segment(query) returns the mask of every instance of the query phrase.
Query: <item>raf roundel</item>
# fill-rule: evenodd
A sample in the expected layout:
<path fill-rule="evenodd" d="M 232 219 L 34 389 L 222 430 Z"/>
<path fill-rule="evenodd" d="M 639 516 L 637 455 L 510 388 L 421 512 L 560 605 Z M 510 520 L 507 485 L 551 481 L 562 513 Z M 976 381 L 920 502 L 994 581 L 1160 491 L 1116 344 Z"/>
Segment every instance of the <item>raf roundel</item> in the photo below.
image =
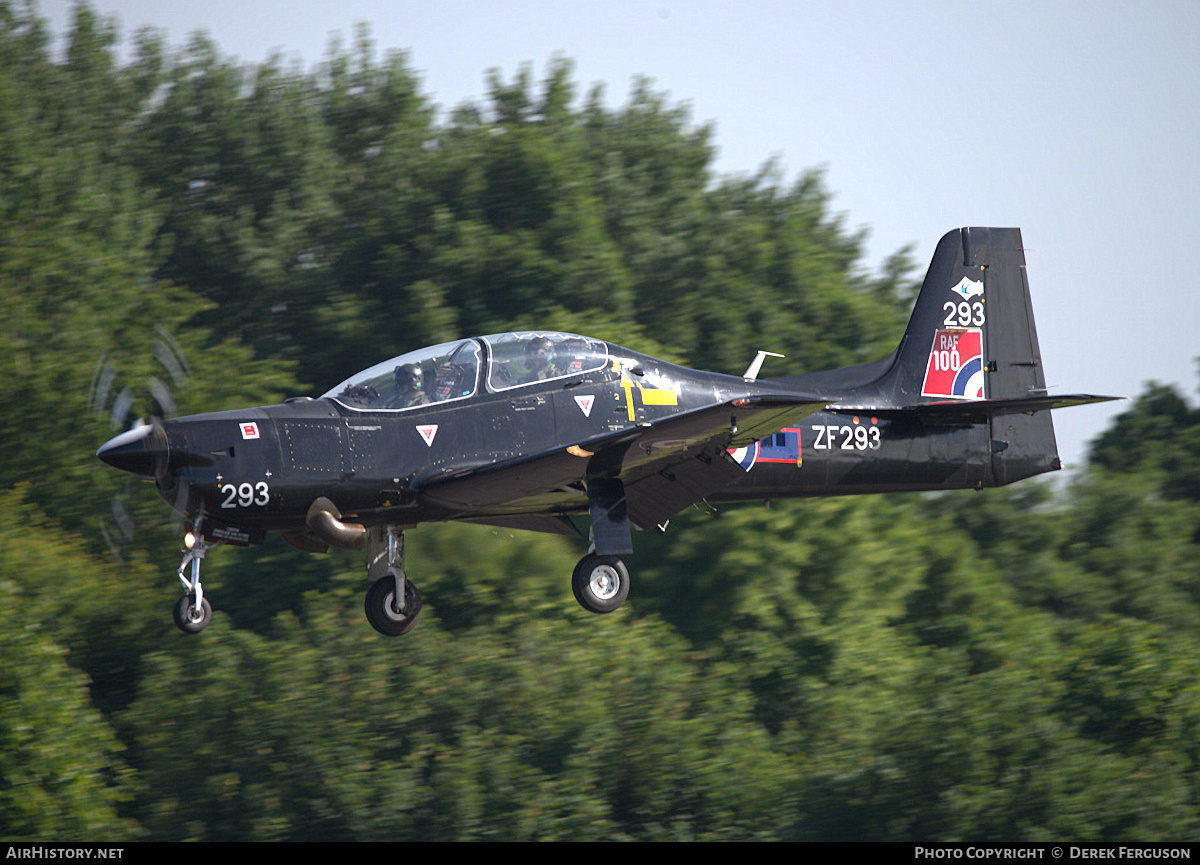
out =
<path fill-rule="evenodd" d="M 729 455 L 738 463 L 744 471 L 749 472 L 757 460 L 759 452 L 759 442 L 754 442 L 751 446 L 728 450 Z"/>

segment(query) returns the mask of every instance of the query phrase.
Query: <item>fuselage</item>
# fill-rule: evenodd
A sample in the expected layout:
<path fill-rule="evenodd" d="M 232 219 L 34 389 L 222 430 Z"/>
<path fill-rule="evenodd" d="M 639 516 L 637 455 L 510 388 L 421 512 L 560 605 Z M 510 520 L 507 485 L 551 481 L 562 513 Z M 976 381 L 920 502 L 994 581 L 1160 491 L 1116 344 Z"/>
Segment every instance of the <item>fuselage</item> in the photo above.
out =
<path fill-rule="evenodd" d="M 236 541 L 259 543 L 267 532 L 303 533 L 308 505 L 321 496 L 361 524 L 413 526 L 421 522 L 527 513 L 572 514 L 588 510 L 581 459 L 578 478 L 564 477 L 557 488 L 478 510 L 422 494 L 422 490 L 447 479 L 564 448 L 587 449 L 589 441 L 741 398 L 790 395 L 836 403 L 841 393 L 815 394 L 802 378 L 756 381 L 681 367 L 606 343 L 562 334 L 537 335 L 554 341 L 556 367 L 539 370 L 521 354 L 522 336 L 508 334 L 451 343 L 385 362 L 348 380 L 322 397 L 292 399 L 282 404 L 165 420 L 152 436 L 166 452 L 154 473 L 162 497 L 191 520 L 205 513 L 211 533 Z M 987 423 L 931 430 L 915 420 L 824 410 L 729 453 L 746 470 L 707 498 L 712 501 L 756 500 L 825 495 L 967 488 L 993 485 Z M 400 394 L 400 370 L 415 367 L 423 384 L 414 397 Z M 100 456 L 124 469 L 114 454 L 107 444 Z M 140 473 L 150 475 L 143 452 Z"/>
<path fill-rule="evenodd" d="M 163 498 L 191 519 L 204 511 L 211 521 L 243 529 L 254 543 L 267 531 L 301 532 L 307 506 L 320 495 L 331 499 L 342 512 L 365 524 L 408 524 L 470 516 L 419 495 L 420 489 L 432 483 L 493 465 L 564 448 L 625 430 L 632 430 L 665 417 L 763 391 L 763 386 L 737 377 L 690 370 L 603 343 L 592 342 L 588 361 L 546 379 L 498 384 L 493 363 L 494 345 L 485 340 L 471 341 L 480 361 L 468 381 L 458 380 L 459 393 L 403 407 L 384 407 L 337 395 L 364 386 L 352 379 L 319 399 L 299 398 L 277 405 L 186 417 L 160 422 L 169 453 L 167 470 L 156 479 Z M 587 497 L 564 480 L 563 488 L 541 497 L 536 507 L 555 513 L 586 512 Z"/>

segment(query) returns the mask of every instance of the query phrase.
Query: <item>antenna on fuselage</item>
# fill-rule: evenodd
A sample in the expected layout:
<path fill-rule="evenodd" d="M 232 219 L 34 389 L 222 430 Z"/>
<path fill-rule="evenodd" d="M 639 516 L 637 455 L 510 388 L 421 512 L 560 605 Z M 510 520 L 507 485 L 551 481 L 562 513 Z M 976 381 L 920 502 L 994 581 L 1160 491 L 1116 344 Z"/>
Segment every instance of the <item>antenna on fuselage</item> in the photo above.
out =
<path fill-rule="evenodd" d="M 784 355 L 772 352 L 764 351 L 757 352 L 755 357 L 743 375 L 743 379 L 747 381 L 755 381 L 764 361 L 767 356 L 782 358 Z"/>

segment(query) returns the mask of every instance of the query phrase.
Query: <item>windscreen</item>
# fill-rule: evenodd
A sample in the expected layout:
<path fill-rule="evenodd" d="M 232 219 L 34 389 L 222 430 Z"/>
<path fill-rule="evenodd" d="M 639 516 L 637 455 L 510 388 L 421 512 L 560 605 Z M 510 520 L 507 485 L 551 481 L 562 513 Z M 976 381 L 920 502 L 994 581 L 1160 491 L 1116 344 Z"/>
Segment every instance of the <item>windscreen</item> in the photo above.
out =
<path fill-rule="evenodd" d="M 475 393 L 481 364 L 481 349 L 476 341 L 468 339 L 425 348 L 385 361 L 355 375 L 322 396 L 356 410 L 399 410 L 470 397 Z"/>

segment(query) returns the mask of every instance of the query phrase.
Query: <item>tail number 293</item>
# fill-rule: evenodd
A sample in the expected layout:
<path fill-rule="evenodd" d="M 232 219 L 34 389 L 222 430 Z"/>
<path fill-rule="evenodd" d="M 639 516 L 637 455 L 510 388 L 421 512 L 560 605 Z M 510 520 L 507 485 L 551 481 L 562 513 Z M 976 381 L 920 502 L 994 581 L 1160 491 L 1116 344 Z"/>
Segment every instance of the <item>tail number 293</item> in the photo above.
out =
<path fill-rule="evenodd" d="M 954 302 L 948 301 L 943 304 L 943 309 L 946 313 L 943 323 L 945 327 L 982 327 L 986 319 L 983 302 L 978 300 L 972 304 L 967 302 Z"/>

